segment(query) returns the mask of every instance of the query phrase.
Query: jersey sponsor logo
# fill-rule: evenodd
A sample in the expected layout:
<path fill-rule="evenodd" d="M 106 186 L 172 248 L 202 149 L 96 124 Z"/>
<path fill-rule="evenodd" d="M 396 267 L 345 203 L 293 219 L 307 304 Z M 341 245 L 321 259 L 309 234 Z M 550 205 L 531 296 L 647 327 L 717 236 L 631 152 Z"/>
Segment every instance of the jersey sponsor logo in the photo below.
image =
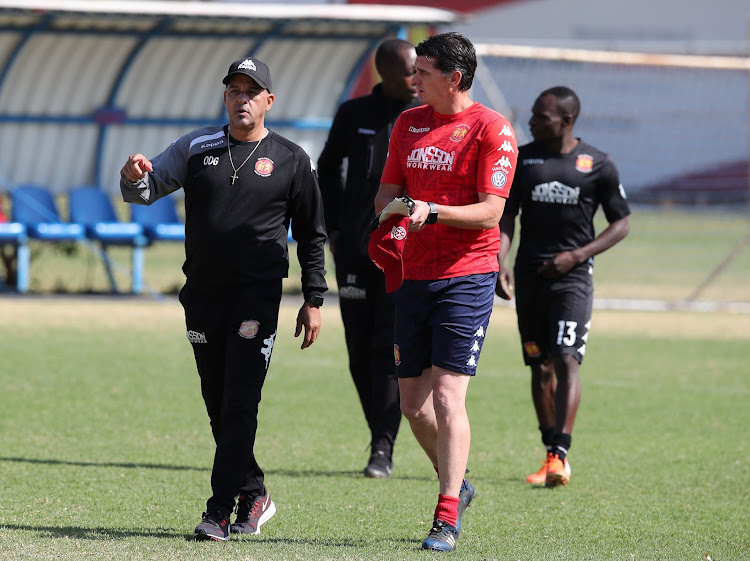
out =
<path fill-rule="evenodd" d="M 500 136 L 507 136 L 513 138 L 514 134 L 510 126 L 506 124 L 498 134 Z"/>
<path fill-rule="evenodd" d="M 499 167 L 503 169 L 512 167 L 512 164 L 510 160 L 507 156 L 502 156 L 501 158 L 496 161 L 493 165 L 493 169 Z"/>
<path fill-rule="evenodd" d="M 577 157 L 575 164 L 575 168 L 580 172 L 583 173 L 588 173 L 592 171 L 593 165 L 593 157 L 586 154 L 582 154 Z"/>
<path fill-rule="evenodd" d="M 217 166 L 219 163 L 219 157 L 217 156 L 205 156 L 203 162 L 204 166 Z"/>
<path fill-rule="evenodd" d="M 554 180 L 553 182 L 539 184 L 534 187 L 531 193 L 531 198 L 533 202 L 555 203 L 560 204 L 577 205 L 580 193 L 580 187 L 573 188 Z"/>
<path fill-rule="evenodd" d="M 360 134 L 365 135 L 375 135 L 376 131 L 372 129 L 360 128 L 356 131 Z"/>
<path fill-rule="evenodd" d="M 246 339 L 252 339 L 258 334 L 259 328 L 259 323 L 255 320 L 247 320 L 242 322 L 239 328 L 238 332 L 240 336 Z"/>
<path fill-rule="evenodd" d="M 394 343 L 394 364 L 397 366 L 401 364 L 400 349 L 398 345 Z"/>
<path fill-rule="evenodd" d="M 533 341 L 523 342 L 523 350 L 525 355 L 531 358 L 538 358 L 541 354 L 540 349 L 536 342 Z"/>
<path fill-rule="evenodd" d="M 505 140 L 501 146 L 496 150 L 498 151 L 502 151 L 512 153 L 516 152 L 515 151 L 511 143 L 507 140 Z"/>
<path fill-rule="evenodd" d="M 198 150 L 202 150 L 216 147 L 224 145 L 226 141 L 226 137 L 223 130 L 220 130 L 212 134 L 199 136 L 193 139 L 190 143 L 189 149 L 192 149 L 196 145 L 200 145 Z"/>
<path fill-rule="evenodd" d="M 186 335 L 190 343 L 196 344 L 207 343 L 207 341 L 205 333 L 192 330 L 187 330 Z"/>
<path fill-rule="evenodd" d="M 339 297 L 343 299 L 360 300 L 365 300 L 367 296 L 366 289 L 355 286 L 343 286 L 339 288 Z"/>
<path fill-rule="evenodd" d="M 506 174 L 502 171 L 495 171 L 491 177 L 491 181 L 494 186 L 499 189 L 503 188 L 507 182 L 507 178 Z"/>
<path fill-rule="evenodd" d="M 522 165 L 527 166 L 536 165 L 540 165 L 544 163 L 544 159 L 538 158 L 534 158 L 530 159 L 525 159 L 522 161 Z"/>
<path fill-rule="evenodd" d="M 451 141 L 456 142 L 461 142 L 465 138 L 468 133 L 470 129 L 469 125 L 461 124 L 456 126 L 450 137 L 449 137 Z"/>
<path fill-rule="evenodd" d="M 273 171 L 274 166 L 274 162 L 268 158 L 262 157 L 257 160 L 255 164 L 254 171 L 257 175 L 264 177 L 270 176 Z"/>
<path fill-rule="evenodd" d="M 406 230 L 402 225 L 398 225 L 393 227 L 390 234 L 392 239 L 398 240 L 402 240 L 406 238 L 407 234 Z"/>
<path fill-rule="evenodd" d="M 411 126 L 410 126 L 408 130 L 413 133 L 422 133 L 429 132 L 431 128 L 427 127 L 422 128 L 418 128 Z"/>
<path fill-rule="evenodd" d="M 246 59 L 238 66 L 238 70 L 241 69 L 247 69 L 255 71 L 257 70 L 256 66 L 253 61 L 252 59 Z"/>
<path fill-rule="evenodd" d="M 423 169 L 445 171 L 452 171 L 452 166 L 454 162 L 455 152 L 449 153 L 441 149 L 434 146 L 417 148 L 412 151 L 407 158 L 407 168 Z"/>
<path fill-rule="evenodd" d="M 211 142 L 202 144 L 199 148 L 202 150 L 220 146 L 224 144 L 223 140 L 218 140 L 220 141 Z"/>

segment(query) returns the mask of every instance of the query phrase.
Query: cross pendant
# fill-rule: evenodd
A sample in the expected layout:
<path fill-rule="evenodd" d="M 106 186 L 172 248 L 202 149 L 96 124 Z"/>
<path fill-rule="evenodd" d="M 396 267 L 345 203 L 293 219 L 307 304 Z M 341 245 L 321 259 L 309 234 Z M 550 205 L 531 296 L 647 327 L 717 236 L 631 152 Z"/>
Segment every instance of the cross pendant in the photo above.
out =
<path fill-rule="evenodd" d="M 235 171 L 231 179 L 232 179 L 231 184 L 234 185 L 236 179 L 238 178 L 237 171 Z"/>

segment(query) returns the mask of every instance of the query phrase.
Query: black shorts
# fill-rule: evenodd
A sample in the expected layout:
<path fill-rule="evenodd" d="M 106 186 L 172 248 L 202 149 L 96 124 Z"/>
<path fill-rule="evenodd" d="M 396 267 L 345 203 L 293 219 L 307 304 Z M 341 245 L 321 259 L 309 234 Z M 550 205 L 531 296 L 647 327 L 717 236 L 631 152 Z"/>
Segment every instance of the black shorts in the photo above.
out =
<path fill-rule="evenodd" d="M 552 356 L 567 354 L 574 356 L 581 364 L 585 353 L 593 307 L 593 271 L 590 263 L 584 263 L 571 271 L 561 279 L 553 280 L 544 279 L 535 272 L 524 272 L 516 268 L 514 272 L 518 324 L 525 364 L 530 365 L 540 363 Z"/>

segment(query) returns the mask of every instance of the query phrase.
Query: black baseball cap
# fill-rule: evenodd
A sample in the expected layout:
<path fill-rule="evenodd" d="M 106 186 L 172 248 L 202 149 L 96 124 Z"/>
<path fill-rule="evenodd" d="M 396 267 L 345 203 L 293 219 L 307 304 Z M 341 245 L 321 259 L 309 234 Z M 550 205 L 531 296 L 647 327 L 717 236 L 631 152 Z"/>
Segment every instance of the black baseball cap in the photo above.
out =
<path fill-rule="evenodd" d="M 248 57 L 234 61 L 230 66 L 227 74 L 222 83 L 226 85 L 232 77 L 237 74 L 243 74 L 248 76 L 254 80 L 257 84 L 271 92 L 272 83 L 270 70 L 266 64 L 257 59 Z"/>

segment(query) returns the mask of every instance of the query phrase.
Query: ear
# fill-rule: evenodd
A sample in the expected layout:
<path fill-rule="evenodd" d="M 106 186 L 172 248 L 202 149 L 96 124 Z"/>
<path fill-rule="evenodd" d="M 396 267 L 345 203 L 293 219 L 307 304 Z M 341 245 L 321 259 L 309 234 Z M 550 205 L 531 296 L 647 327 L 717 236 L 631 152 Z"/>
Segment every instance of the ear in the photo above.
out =
<path fill-rule="evenodd" d="M 458 70 L 454 70 L 451 75 L 450 78 L 450 82 L 451 86 L 456 88 L 458 90 L 462 79 L 462 73 Z"/>
<path fill-rule="evenodd" d="M 267 100 L 266 111 L 270 110 L 274 102 L 275 98 L 274 94 L 270 93 L 269 93 L 267 97 Z"/>

